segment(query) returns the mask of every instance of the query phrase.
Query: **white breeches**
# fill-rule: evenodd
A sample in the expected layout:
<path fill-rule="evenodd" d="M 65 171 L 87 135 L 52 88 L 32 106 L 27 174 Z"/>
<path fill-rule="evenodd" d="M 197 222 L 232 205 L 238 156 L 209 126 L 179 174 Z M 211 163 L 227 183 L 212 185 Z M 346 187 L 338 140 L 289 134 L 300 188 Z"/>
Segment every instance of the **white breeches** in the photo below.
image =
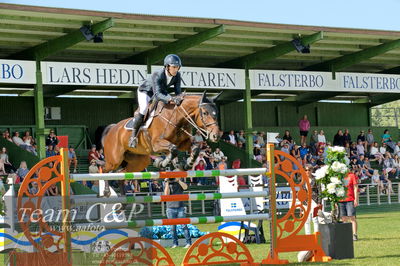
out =
<path fill-rule="evenodd" d="M 143 115 L 145 114 L 146 109 L 148 106 L 151 98 L 148 96 L 146 92 L 144 92 L 137 90 L 138 101 L 139 107 L 139 113 Z"/>
<path fill-rule="evenodd" d="M 313 221 L 314 225 L 314 233 L 319 231 L 319 228 L 318 217 L 313 217 L 314 209 L 316 206 L 317 208 L 317 204 L 315 201 L 311 200 L 311 209 L 308 217 L 307 218 L 306 222 L 304 226 L 305 230 L 305 234 L 308 235 L 312 234 L 311 231 L 311 221 Z"/>

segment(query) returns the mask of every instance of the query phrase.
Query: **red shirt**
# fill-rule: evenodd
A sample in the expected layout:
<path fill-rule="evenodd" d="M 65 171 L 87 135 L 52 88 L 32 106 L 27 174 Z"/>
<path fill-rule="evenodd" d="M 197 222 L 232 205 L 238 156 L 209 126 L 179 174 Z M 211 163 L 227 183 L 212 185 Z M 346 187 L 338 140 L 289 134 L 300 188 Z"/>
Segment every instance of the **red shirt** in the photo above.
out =
<path fill-rule="evenodd" d="M 357 176 L 353 173 L 349 173 L 344 179 L 343 182 L 344 184 L 347 188 L 347 197 L 343 200 L 340 201 L 343 202 L 353 201 L 355 200 L 354 187 L 354 186 L 358 184 L 358 180 Z"/>
<path fill-rule="evenodd" d="M 198 164 L 197 166 L 196 164 L 195 170 L 205 170 L 205 165 L 204 164 L 202 165 Z"/>

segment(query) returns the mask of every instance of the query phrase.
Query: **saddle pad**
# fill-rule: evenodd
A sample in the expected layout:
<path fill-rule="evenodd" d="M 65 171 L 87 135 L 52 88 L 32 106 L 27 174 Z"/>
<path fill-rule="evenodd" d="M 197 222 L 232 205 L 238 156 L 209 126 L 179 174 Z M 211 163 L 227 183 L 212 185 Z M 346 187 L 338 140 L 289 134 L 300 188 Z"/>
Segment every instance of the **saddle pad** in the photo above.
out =
<path fill-rule="evenodd" d="M 140 127 L 146 129 L 151 125 L 151 124 L 153 120 L 155 112 L 157 111 L 155 110 L 153 110 L 143 126 Z M 129 131 L 133 130 L 133 119 L 130 119 L 125 123 L 124 128 L 127 130 L 131 130 Z"/>

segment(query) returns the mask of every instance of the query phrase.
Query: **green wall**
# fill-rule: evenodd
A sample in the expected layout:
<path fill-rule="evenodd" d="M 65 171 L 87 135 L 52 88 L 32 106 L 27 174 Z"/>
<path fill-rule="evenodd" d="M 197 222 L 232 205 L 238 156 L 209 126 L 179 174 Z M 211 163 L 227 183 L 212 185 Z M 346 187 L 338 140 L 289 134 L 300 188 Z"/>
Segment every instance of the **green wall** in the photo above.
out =
<path fill-rule="evenodd" d="M 100 98 L 60 98 L 45 98 L 44 105 L 47 107 L 61 107 L 61 120 L 45 120 L 46 128 L 50 128 L 55 125 L 85 125 L 88 129 L 91 139 L 94 140 L 94 132 L 98 126 L 111 124 L 132 116 L 136 104 L 134 99 L 118 99 L 112 98 L 108 99 Z M 35 125 L 34 102 L 33 97 L 6 97 L 0 97 L 0 125 Z"/>
<path fill-rule="evenodd" d="M 284 102 L 252 102 L 253 116 L 253 127 L 280 127 L 297 126 L 299 120 L 306 113 L 312 125 L 317 126 L 368 126 L 368 116 L 369 110 L 367 105 L 363 104 L 322 103 L 313 103 L 298 107 L 294 103 Z M 221 114 L 223 117 L 221 120 L 221 128 L 225 131 L 232 129 L 236 130 L 243 129 L 244 125 L 244 113 L 243 102 L 237 102 L 221 106 Z"/>

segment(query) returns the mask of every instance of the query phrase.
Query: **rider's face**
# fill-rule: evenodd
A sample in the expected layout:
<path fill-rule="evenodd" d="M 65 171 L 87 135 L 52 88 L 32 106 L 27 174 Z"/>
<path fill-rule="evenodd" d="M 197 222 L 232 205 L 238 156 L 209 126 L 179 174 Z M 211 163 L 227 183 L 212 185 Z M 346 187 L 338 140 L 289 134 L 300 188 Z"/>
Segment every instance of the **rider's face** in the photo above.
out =
<path fill-rule="evenodd" d="M 177 66 L 168 66 L 168 71 L 171 76 L 176 76 L 179 70 L 179 67 Z"/>

